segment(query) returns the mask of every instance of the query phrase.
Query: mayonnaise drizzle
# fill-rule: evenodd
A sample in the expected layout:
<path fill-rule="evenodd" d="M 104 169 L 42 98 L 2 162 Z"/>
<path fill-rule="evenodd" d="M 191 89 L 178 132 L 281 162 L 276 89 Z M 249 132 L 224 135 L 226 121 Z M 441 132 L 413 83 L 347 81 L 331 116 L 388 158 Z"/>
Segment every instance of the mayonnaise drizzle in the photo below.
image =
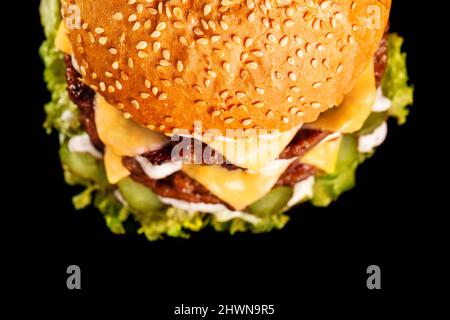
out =
<path fill-rule="evenodd" d="M 386 122 L 383 122 L 379 127 L 374 130 L 371 134 L 360 136 L 358 142 L 358 151 L 362 153 L 369 153 L 373 152 L 375 148 L 381 145 L 385 140 L 387 136 L 388 131 L 388 127 Z"/>
<path fill-rule="evenodd" d="M 89 136 L 86 132 L 82 134 L 77 136 L 72 137 L 69 141 L 68 144 L 69 151 L 74 152 L 83 153 L 87 153 L 98 159 L 100 159 L 104 156 L 93 146 Z"/>
<path fill-rule="evenodd" d="M 380 86 L 377 91 L 376 99 L 372 109 L 373 112 L 384 112 L 390 109 L 392 105 L 392 101 L 383 95 L 382 89 Z"/>
<path fill-rule="evenodd" d="M 221 204 L 194 203 L 176 199 L 163 197 L 159 196 L 160 201 L 165 204 L 170 205 L 176 208 L 187 211 L 188 213 L 192 214 L 196 212 L 203 212 L 208 213 L 214 215 L 218 222 L 224 222 L 229 221 L 236 218 L 239 218 L 249 223 L 256 224 L 260 222 L 260 218 L 248 213 L 240 211 L 231 211 L 225 206 Z"/>
<path fill-rule="evenodd" d="M 313 189 L 315 181 L 315 178 L 316 177 L 312 176 L 308 178 L 295 184 L 293 191 L 293 194 L 287 205 L 290 207 L 294 206 L 302 201 L 309 199 L 313 197 Z"/>
<path fill-rule="evenodd" d="M 182 169 L 182 160 L 176 161 L 171 161 L 164 163 L 160 165 L 154 165 L 146 158 L 142 156 L 138 156 L 134 158 L 139 162 L 139 163 L 147 176 L 154 180 L 162 179 Z"/>

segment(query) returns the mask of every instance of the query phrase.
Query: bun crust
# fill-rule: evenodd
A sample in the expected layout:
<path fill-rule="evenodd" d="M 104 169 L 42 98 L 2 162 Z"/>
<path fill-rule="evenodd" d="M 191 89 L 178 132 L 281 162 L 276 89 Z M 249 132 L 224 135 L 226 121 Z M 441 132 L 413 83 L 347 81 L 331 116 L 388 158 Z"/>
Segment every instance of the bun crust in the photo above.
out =
<path fill-rule="evenodd" d="M 177 128 L 193 130 L 195 121 L 201 121 L 203 130 L 214 128 L 223 132 L 227 129 L 258 128 L 288 130 L 303 123 L 315 121 L 320 113 L 339 104 L 372 58 L 381 38 L 388 19 L 390 0 L 296 0 L 173 0 L 169 1 L 147 0 L 113 0 L 105 1 L 83 0 L 63 0 L 62 12 L 83 80 L 112 104 L 123 110 L 125 117 L 130 118 L 153 130 L 171 134 Z M 79 28 L 70 26 L 75 11 L 80 13 Z"/>

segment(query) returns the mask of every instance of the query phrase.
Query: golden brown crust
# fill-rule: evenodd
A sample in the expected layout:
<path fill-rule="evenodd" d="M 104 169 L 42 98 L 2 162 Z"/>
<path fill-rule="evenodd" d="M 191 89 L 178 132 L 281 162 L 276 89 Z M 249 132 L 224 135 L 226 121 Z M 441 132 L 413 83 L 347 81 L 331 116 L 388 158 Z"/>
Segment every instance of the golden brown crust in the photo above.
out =
<path fill-rule="evenodd" d="M 77 5 L 81 14 L 81 28 L 68 28 L 75 55 L 85 82 L 106 98 L 108 102 L 123 109 L 125 115 L 154 130 L 170 133 L 176 128 L 192 130 L 195 121 L 202 121 L 203 130 L 211 128 L 219 129 L 258 128 L 287 130 L 305 122 L 314 121 L 320 113 L 340 103 L 352 87 L 355 80 L 371 60 L 381 38 L 388 18 L 390 0 L 296 0 L 213 0 L 209 1 L 179 0 L 164 1 L 152 0 L 116 0 L 104 1 L 82 0 L 64 0 L 63 14 L 68 22 L 74 11 L 69 5 Z M 371 26 L 373 20 L 380 25 Z"/>

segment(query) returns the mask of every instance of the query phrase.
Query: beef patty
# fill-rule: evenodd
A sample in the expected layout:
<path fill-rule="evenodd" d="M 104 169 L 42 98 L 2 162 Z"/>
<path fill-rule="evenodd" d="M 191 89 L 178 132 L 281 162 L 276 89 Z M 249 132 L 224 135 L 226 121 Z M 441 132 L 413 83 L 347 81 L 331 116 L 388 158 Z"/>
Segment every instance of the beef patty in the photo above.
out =
<path fill-rule="evenodd" d="M 213 194 L 202 185 L 181 171 L 175 173 L 165 179 L 155 180 L 148 177 L 140 165 L 134 158 L 126 157 L 122 160 L 126 168 L 131 172 L 131 176 L 134 180 L 147 186 L 160 196 L 182 200 L 196 203 L 227 204 Z M 81 81 L 81 77 L 74 67 L 70 55 L 65 55 L 66 75 L 69 95 L 71 99 L 80 109 L 84 126 L 94 146 L 100 151 L 104 152 L 104 145 L 98 134 L 95 122 L 94 100 L 95 92 Z M 319 143 L 331 133 L 327 132 L 316 130 L 301 129 L 291 142 L 280 155 L 280 159 L 289 159 L 295 157 L 300 157 Z M 282 175 L 277 182 L 276 186 L 291 186 L 317 173 L 318 169 L 295 160 Z M 374 67 L 377 86 L 379 86 L 387 64 L 387 46 L 388 26 L 374 58 Z M 142 154 L 153 164 L 158 165 L 171 160 L 171 152 L 176 142 L 172 141 L 162 149 Z M 219 159 L 228 170 L 240 169 L 228 162 L 219 154 L 213 150 L 208 158 L 202 160 L 208 164 L 214 164 Z M 193 160 L 193 147 L 188 152 L 179 156 L 184 159 Z M 206 144 L 202 144 L 202 149 L 206 148 Z"/>

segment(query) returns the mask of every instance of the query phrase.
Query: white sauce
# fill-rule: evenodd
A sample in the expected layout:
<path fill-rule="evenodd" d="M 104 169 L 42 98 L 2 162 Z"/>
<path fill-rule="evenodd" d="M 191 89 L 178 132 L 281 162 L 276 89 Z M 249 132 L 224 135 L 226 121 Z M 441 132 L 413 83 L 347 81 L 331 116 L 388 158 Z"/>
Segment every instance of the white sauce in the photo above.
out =
<path fill-rule="evenodd" d="M 93 146 L 89 136 L 87 133 L 83 133 L 83 134 L 76 136 L 73 137 L 69 140 L 68 147 L 71 152 L 86 153 L 87 153 L 98 159 L 100 159 L 103 157 L 101 153 Z"/>
<path fill-rule="evenodd" d="M 164 163 L 160 165 L 154 165 L 146 158 L 138 155 L 135 159 L 138 161 L 147 176 L 154 180 L 162 179 L 182 169 L 182 161 L 172 161 Z"/>
<path fill-rule="evenodd" d="M 384 112 L 390 109 L 392 105 L 392 104 L 391 100 L 384 96 L 381 87 L 379 87 L 377 91 L 377 94 L 375 102 L 372 108 L 372 111 L 375 112 Z"/>
<path fill-rule="evenodd" d="M 258 173 L 262 175 L 266 175 L 270 176 L 272 175 L 279 170 L 284 167 L 288 167 L 291 163 L 297 159 L 297 157 L 289 159 L 277 159 L 270 162 L 261 169 L 260 172 L 255 172 L 251 170 L 247 170 L 248 173 L 254 174 Z"/>
<path fill-rule="evenodd" d="M 386 122 L 382 122 L 384 123 L 374 130 L 371 134 L 360 136 L 358 142 L 358 151 L 362 153 L 370 153 L 374 151 L 375 147 L 377 147 L 381 145 L 385 140 L 387 136 L 388 131 L 388 127 Z"/>
<path fill-rule="evenodd" d="M 309 177 L 309 178 L 299 182 L 295 185 L 293 190 L 293 194 L 287 205 L 291 207 L 301 202 L 302 201 L 309 199 L 313 197 L 313 189 L 315 181 L 315 180 L 314 176 Z"/>
<path fill-rule="evenodd" d="M 73 112 L 69 110 L 65 110 L 61 115 L 61 120 L 64 122 L 71 122 L 74 118 L 75 116 Z"/>
<path fill-rule="evenodd" d="M 256 224 L 260 222 L 260 218 L 248 213 L 239 211 L 231 211 L 225 206 L 221 204 L 192 203 L 185 201 L 176 199 L 161 197 L 157 197 L 165 204 L 170 205 L 176 208 L 187 211 L 188 213 L 201 212 L 210 213 L 216 217 L 217 221 L 221 222 L 225 222 L 237 218 L 239 218 L 249 223 Z"/>

